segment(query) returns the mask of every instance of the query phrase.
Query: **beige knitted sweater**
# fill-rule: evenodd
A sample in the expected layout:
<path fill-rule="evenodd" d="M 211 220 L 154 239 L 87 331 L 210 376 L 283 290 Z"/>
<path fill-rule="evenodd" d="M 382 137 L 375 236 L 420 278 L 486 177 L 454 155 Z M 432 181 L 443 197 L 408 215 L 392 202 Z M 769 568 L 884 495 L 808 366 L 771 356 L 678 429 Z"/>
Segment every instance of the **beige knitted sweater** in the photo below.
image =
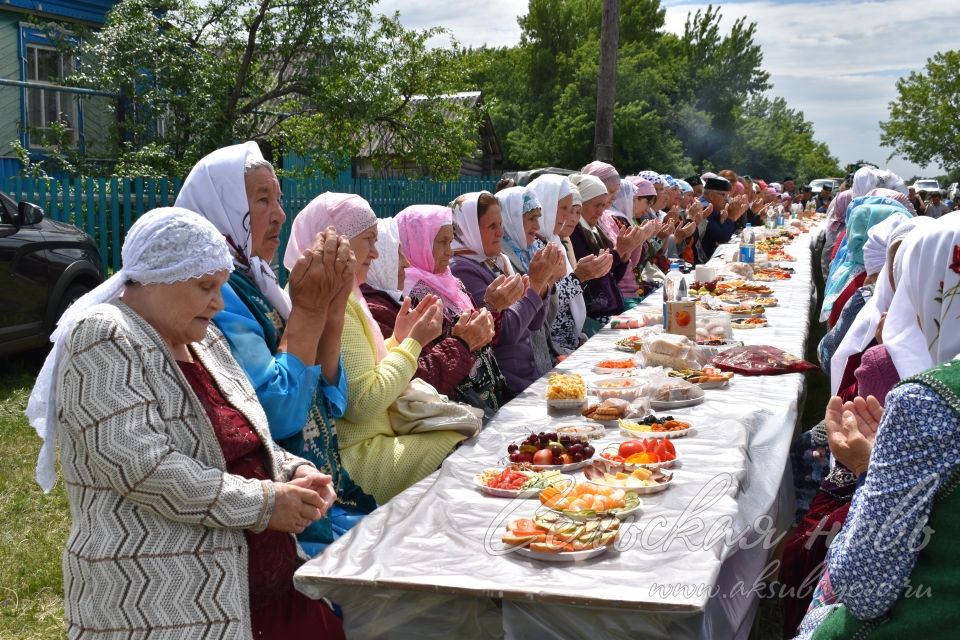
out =
<path fill-rule="evenodd" d="M 79 319 L 69 338 L 59 369 L 57 404 L 63 474 L 73 523 L 63 558 L 66 624 L 70 638 L 251 638 L 245 530 L 264 531 L 274 510 L 274 483 L 227 474 L 221 449 L 205 412 L 161 338 L 149 324 L 123 303 L 96 306 Z M 241 367 L 236 363 L 222 334 L 211 324 L 203 341 L 192 346 L 193 354 L 211 374 L 226 399 L 247 417 L 269 453 L 268 470 L 276 480 L 287 480 L 303 461 L 279 449 L 270 438 L 266 418 Z"/>

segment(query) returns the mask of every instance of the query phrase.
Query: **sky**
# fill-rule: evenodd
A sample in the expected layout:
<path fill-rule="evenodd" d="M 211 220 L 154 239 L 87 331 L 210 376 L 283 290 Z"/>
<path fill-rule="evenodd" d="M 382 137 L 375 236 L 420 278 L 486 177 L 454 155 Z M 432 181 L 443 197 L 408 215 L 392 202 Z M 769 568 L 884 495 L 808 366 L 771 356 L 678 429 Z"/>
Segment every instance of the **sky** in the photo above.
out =
<path fill-rule="evenodd" d="M 780 96 L 814 124 L 815 138 L 826 143 L 842 165 L 863 159 L 891 169 L 907 179 L 913 176 L 935 176 L 944 172 L 934 164 L 924 169 L 896 156 L 886 160 L 893 150 L 881 147 L 879 122 L 888 118 L 888 103 L 896 97 L 896 80 L 914 71 L 922 72 L 928 57 L 960 45 L 960 4 L 957 0 L 821 1 L 787 1 L 747 0 L 722 3 L 722 27 L 727 28 L 742 15 L 757 24 L 755 40 L 762 48 L 764 69 L 771 74 L 771 95 Z M 526 13 L 526 3 L 521 0 L 442 0 L 381 0 L 379 10 L 385 13 L 400 12 L 401 22 L 410 29 L 444 25 L 462 45 L 512 46 L 519 41 L 520 29 L 515 18 Z M 708 5 L 687 0 L 660 0 L 666 11 L 665 30 L 681 34 L 687 15 Z M 449 37 L 435 41 L 440 47 Z"/>

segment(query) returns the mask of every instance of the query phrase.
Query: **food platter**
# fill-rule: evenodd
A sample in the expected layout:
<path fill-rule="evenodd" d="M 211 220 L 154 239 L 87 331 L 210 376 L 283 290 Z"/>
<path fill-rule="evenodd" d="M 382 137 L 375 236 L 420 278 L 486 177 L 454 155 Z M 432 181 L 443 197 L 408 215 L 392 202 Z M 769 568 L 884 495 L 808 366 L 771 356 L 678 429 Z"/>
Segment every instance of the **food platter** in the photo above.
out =
<path fill-rule="evenodd" d="M 666 438 L 671 439 L 680 438 L 689 435 L 693 430 L 693 424 L 683 421 L 672 421 L 687 425 L 685 429 L 663 430 L 659 430 L 655 431 L 651 425 L 645 425 L 641 422 L 623 419 L 619 421 L 620 434 L 628 438 Z M 645 430 L 644 427 L 649 427 L 649 430 Z M 632 428 L 634 424 L 638 428 Z"/>
<path fill-rule="evenodd" d="M 628 488 L 639 495 L 648 495 L 658 493 L 664 491 L 671 486 L 674 477 L 672 473 L 661 470 L 651 471 L 643 468 L 643 470 L 651 474 L 650 478 L 646 482 L 650 483 L 643 486 L 635 485 L 628 485 Z M 584 469 L 584 477 L 594 483 L 614 487 L 619 487 L 619 485 L 613 484 L 608 484 L 607 480 L 611 474 L 603 469 L 603 465 L 592 464 Z M 628 476 L 633 475 L 621 472 L 622 475 Z"/>
<path fill-rule="evenodd" d="M 538 472 L 532 469 L 514 469 L 515 464 L 507 467 L 489 468 L 474 476 L 473 483 L 481 492 L 494 497 L 507 498 L 535 498 L 544 487 L 551 483 L 568 479 L 570 477 L 554 471 Z M 536 485 L 528 488 L 512 489 L 489 485 L 490 478 L 498 478 L 503 480 L 505 485 L 509 483 L 509 475 L 526 475 L 528 483 Z"/>
<path fill-rule="evenodd" d="M 577 521 L 595 520 L 610 517 L 622 519 L 639 511 L 642 505 L 637 493 L 632 489 L 624 489 L 589 481 L 581 482 L 571 481 L 557 482 L 545 488 L 538 495 L 543 506 L 558 514 Z"/>

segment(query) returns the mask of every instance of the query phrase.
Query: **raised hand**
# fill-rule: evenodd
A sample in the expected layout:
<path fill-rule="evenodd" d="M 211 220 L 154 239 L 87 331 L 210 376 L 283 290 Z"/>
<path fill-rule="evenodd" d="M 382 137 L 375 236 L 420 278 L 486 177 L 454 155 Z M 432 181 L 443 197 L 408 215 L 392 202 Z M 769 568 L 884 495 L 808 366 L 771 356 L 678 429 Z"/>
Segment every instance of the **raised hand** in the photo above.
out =
<path fill-rule="evenodd" d="M 748 206 L 748 202 L 745 194 L 739 194 L 731 199 L 727 206 L 728 218 L 733 221 L 738 220 L 747 210 Z"/>
<path fill-rule="evenodd" d="M 443 306 L 439 299 L 428 305 L 424 305 L 425 298 L 418 307 L 419 316 L 411 328 L 408 337 L 413 339 L 424 347 L 440 336 L 442 332 L 443 320 Z"/>
<path fill-rule="evenodd" d="M 462 314 L 452 329 L 452 335 L 464 341 L 472 353 L 476 351 L 490 343 L 495 334 L 493 318 L 486 308 L 479 311 L 466 312 Z"/>
<path fill-rule="evenodd" d="M 508 308 L 520 299 L 525 293 L 527 285 L 519 274 L 515 274 L 510 276 L 501 275 L 496 277 L 486 289 L 484 297 L 484 303 L 495 311 L 500 312 Z"/>
<path fill-rule="evenodd" d="M 313 247 L 303 252 L 291 270 L 288 281 L 292 307 L 312 314 L 325 315 L 330 302 L 340 291 L 349 259 L 341 259 L 339 238 L 332 228 L 318 234 Z"/>
<path fill-rule="evenodd" d="M 825 412 L 825 422 L 830 448 L 835 458 L 858 475 L 866 472 L 879 421 L 879 416 L 883 408 L 877 413 L 878 402 L 872 396 L 866 400 L 858 398 L 862 403 L 852 402 L 844 403 L 837 395 L 830 399 Z"/>
<path fill-rule="evenodd" d="M 403 300 L 394 325 L 394 331 L 393 336 L 398 343 L 410 336 L 410 332 L 415 323 L 430 306 L 441 300 L 436 295 L 428 294 L 419 303 L 415 308 L 409 296 Z"/>
<path fill-rule="evenodd" d="M 675 233 L 676 228 L 673 222 L 665 222 L 661 224 L 659 232 L 656 237 L 662 241 L 671 235 Z"/>
<path fill-rule="evenodd" d="M 697 227 L 696 223 L 691 220 L 676 230 L 674 236 L 677 243 L 683 242 L 693 234 Z"/>
<path fill-rule="evenodd" d="M 538 250 L 531 259 L 528 269 L 527 275 L 529 279 L 530 285 L 539 295 L 543 295 L 550 285 L 550 278 L 552 274 L 556 269 L 556 262 L 558 247 L 549 243 L 548 245 Z"/>
<path fill-rule="evenodd" d="M 632 226 L 620 229 L 616 242 L 615 249 L 620 256 L 622 260 L 626 261 L 637 247 L 644 241 L 643 236 L 643 232 L 640 227 Z"/>
<path fill-rule="evenodd" d="M 598 255 L 587 255 L 579 260 L 573 272 L 579 280 L 583 282 L 602 277 L 608 273 L 612 267 L 613 261 L 613 257 L 609 250 L 604 250 Z"/>

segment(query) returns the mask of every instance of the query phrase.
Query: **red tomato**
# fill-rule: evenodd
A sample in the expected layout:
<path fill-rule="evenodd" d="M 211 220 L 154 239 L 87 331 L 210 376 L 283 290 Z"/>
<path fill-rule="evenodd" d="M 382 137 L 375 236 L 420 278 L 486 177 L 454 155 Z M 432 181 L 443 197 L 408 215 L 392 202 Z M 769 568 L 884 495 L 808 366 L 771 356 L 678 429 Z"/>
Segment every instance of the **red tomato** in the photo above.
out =
<path fill-rule="evenodd" d="M 656 453 L 658 440 L 654 438 L 649 438 L 642 441 L 644 451 L 652 453 Z"/>
<path fill-rule="evenodd" d="M 636 453 L 642 452 L 646 450 L 645 443 L 638 440 L 628 440 L 620 444 L 618 452 L 619 456 L 625 459 Z"/>
<path fill-rule="evenodd" d="M 668 460 L 676 459 L 676 452 L 675 447 L 673 443 L 670 439 L 662 439 L 662 445 L 665 450 L 669 455 Z"/>

